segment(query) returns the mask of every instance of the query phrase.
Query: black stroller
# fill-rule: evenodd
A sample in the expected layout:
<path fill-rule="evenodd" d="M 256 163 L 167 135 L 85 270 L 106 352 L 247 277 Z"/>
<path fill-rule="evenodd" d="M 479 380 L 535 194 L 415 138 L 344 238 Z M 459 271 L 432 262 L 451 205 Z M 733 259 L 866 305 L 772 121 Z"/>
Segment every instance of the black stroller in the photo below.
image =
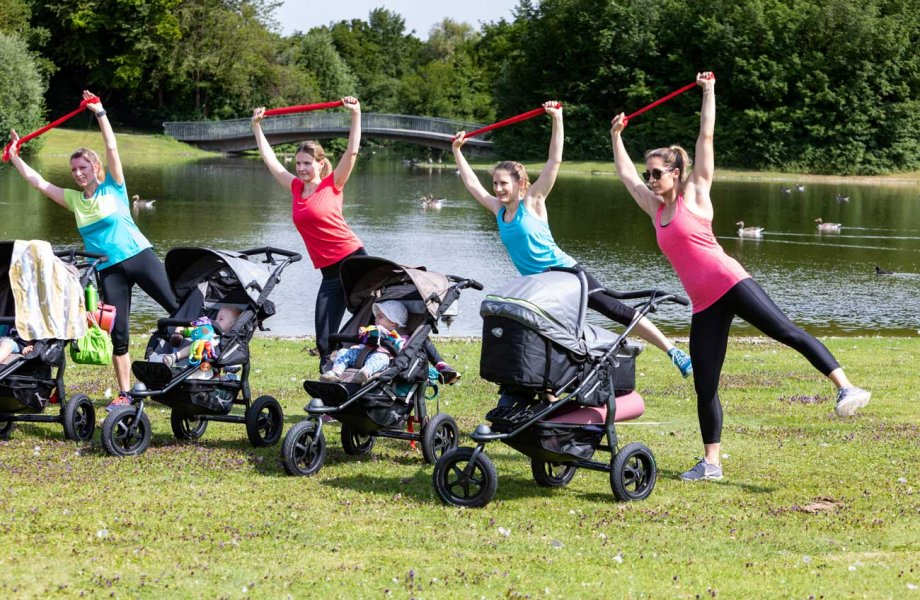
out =
<path fill-rule="evenodd" d="M 95 411 L 92 401 L 83 393 L 67 398 L 64 381 L 66 345 L 74 340 L 58 339 L 43 339 L 32 342 L 20 342 L 20 346 L 29 343 L 33 349 L 26 355 L 15 356 L 8 364 L 0 365 L 0 439 L 8 439 L 17 422 L 48 422 L 61 423 L 66 437 L 72 441 L 86 442 L 92 439 L 95 428 Z M 15 309 L 10 277 L 10 270 L 15 241 L 0 242 L 0 325 L 11 327 L 15 325 Z M 80 274 L 80 288 L 91 282 L 96 283 L 96 266 L 107 259 L 105 256 L 76 250 L 55 251 L 57 257 L 77 268 Z M 60 407 L 57 415 L 42 414 L 51 403 Z"/>
<path fill-rule="evenodd" d="M 279 441 L 283 427 L 283 410 L 275 398 L 265 395 L 251 402 L 249 344 L 256 328 L 264 329 L 263 322 L 275 313 L 274 303 L 268 298 L 279 281 L 283 268 L 301 259 L 301 254 L 270 247 L 265 247 L 235 252 L 198 248 L 178 248 L 170 250 L 164 259 L 167 274 L 180 306 L 170 318 L 160 319 L 147 347 L 145 357 L 171 349 L 176 327 L 191 327 L 202 316 L 208 317 L 212 323 L 221 307 L 233 307 L 240 313 L 230 331 L 223 331 L 213 322 L 214 331 L 219 338 L 213 357 L 198 364 L 182 361 L 170 366 L 161 362 L 134 361 L 131 368 L 138 382 L 129 393 L 131 405 L 119 408 L 109 414 L 103 423 L 102 440 L 105 449 L 110 455 L 125 456 L 143 453 L 149 445 L 151 437 L 150 422 L 144 410 L 144 401 L 149 398 L 171 408 L 171 425 L 174 435 L 181 440 L 194 440 L 203 436 L 209 421 L 245 424 L 249 440 L 253 446 L 271 446 Z M 229 414 L 236 403 L 245 406 L 244 416 Z M 249 259 L 263 255 L 270 268 Z M 210 373 L 209 378 L 198 378 L 205 369 Z"/>
<path fill-rule="evenodd" d="M 483 286 L 476 281 L 427 271 L 424 267 L 409 268 L 381 258 L 363 256 L 347 259 L 341 266 L 341 277 L 351 317 L 337 334 L 329 337 L 335 349 L 359 343 L 359 328 L 373 323 L 372 305 L 377 301 L 400 300 L 408 309 L 407 328 L 411 333 L 401 349 L 389 348 L 395 356 L 389 367 L 363 384 L 347 382 L 361 365 L 364 356 L 360 356 L 354 368 L 345 370 L 344 383 L 304 381 L 304 388 L 312 399 L 306 409 L 309 417 L 289 430 L 282 445 L 282 456 L 285 469 L 290 475 L 312 475 L 320 470 L 325 460 L 326 450 L 323 416 L 328 415 L 341 422 L 341 438 L 344 451 L 352 456 L 370 453 L 378 436 L 420 442 L 424 460 L 433 464 L 444 452 L 457 447 L 459 432 L 454 418 L 445 413 L 427 414 L 426 394 L 430 387 L 436 392 L 438 386 L 429 380 L 428 360 L 423 346 L 440 319 L 456 313 L 456 302 L 462 290 L 470 287 L 481 290 Z M 410 431 L 413 423 L 420 424 L 420 432 Z"/>
<path fill-rule="evenodd" d="M 434 468 L 433 482 L 436 493 L 447 504 L 479 508 L 489 503 L 497 490 L 497 472 L 484 450 L 485 443 L 499 439 L 530 458 L 532 475 L 539 486 L 557 487 L 569 484 L 579 467 L 608 472 L 613 493 L 618 500 L 640 500 L 652 493 L 658 472 L 652 452 L 641 443 L 631 443 L 618 450 L 614 422 L 639 417 L 644 411 L 643 399 L 635 390 L 635 359 L 641 348 L 626 344 L 626 337 L 639 319 L 666 301 L 689 305 L 687 299 L 655 290 L 619 293 L 608 290 L 589 290 L 585 275 L 576 269 L 559 269 L 516 279 L 486 297 L 479 309 L 484 321 L 480 373 L 485 380 L 500 384 L 501 400 L 486 416 L 493 426 L 479 425 L 470 436 L 479 446 L 458 448 L 442 456 Z M 605 293 L 620 299 L 648 298 L 638 309 L 634 321 L 619 335 L 584 322 L 589 293 Z M 590 460 L 597 449 L 611 453 L 609 463 Z"/>

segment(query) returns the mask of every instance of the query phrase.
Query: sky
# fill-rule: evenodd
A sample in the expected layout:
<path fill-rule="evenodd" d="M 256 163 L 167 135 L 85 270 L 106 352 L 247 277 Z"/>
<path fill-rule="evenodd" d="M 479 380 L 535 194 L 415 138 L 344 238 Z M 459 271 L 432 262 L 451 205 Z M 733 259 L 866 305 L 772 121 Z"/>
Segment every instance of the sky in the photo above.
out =
<path fill-rule="evenodd" d="M 456 21 L 470 23 L 477 31 L 483 23 L 504 20 L 512 21 L 512 9 L 518 5 L 518 0 L 284 0 L 282 5 L 273 13 L 281 28 L 282 34 L 289 35 L 298 30 L 305 32 L 313 28 L 342 20 L 359 19 L 366 21 L 371 10 L 380 6 L 400 15 L 405 19 L 407 33 L 413 30 L 419 39 L 426 40 L 431 27 L 448 17 Z"/>

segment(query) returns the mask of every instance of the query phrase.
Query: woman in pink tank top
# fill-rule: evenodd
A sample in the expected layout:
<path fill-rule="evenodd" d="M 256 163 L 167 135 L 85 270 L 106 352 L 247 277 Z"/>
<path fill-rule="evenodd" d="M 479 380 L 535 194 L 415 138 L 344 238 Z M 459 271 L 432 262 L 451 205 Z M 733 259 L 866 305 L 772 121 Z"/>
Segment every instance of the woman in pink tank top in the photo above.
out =
<path fill-rule="evenodd" d="M 641 179 L 628 155 L 621 135 L 627 123 L 622 113 L 612 120 L 611 134 L 617 173 L 638 205 L 652 220 L 659 246 L 670 262 L 693 303 L 690 337 L 690 353 L 694 368 L 694 384 L 705 455 L 695 466 L 681 475 L 684 480 L 721 479 L 720 449 L 722 422 L 722 411 L 718 393 L 718 383 L 727 348 L 730 327 L 734 316 L 740 317 L 770 337 L 797 350 L 837 386 L 836 414 L 850 416 L 869 402 L 870 393 L 852 385 L 839 364 L 823 344 L 791 322 L 736 260 L 726 254 L 712 233 L 713 207 L 710 196 L 714 169 L 715 79 L 711 72 L 696 75 L 703 94 L 695 168 L 690 172 L 691 160 L 679 145 L 646 152 L 646 170 Z"/>

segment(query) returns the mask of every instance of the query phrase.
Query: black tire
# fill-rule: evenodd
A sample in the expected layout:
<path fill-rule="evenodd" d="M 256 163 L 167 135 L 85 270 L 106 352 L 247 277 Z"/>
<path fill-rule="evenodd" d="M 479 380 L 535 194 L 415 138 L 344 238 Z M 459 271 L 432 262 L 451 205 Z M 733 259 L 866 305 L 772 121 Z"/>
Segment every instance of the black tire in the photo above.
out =
<path fill-rule="evenodd" d="M 283 410 L 277 400 L 270 396 L 261 396 L 246 410 L 245 421 L 249 442 L 255 447 L 266 447 L 274 445 L 279 441 L 283 428 Z"/>
<path fill-rule="evenodd" d="M 461 447 L 444 454 L 436 463 L 433 474 L 433 483 L 436 493 L 444 503 L 456 506 L 474 508 L 482 507 L 488 504 L 495 495 L 497 488 L 497 472 L 492 462 L 484 452 L 479 453 L 469 477 L 464 477 L 463 472 L 468 467 L 474 448 Z"/>
<path fill-rule="evenodd" d="M 199 415 L 194 415 L 178 409 L 172 409 L 170 418 L 171 426 L 173 433 L 178 440 L 187 441 L 192 441 L 201 438 L 208 426 L 208 421 L 201 419 Z"/>
<path fill-rule="evenodd" d="M 65 403 L 63 413 L 63 427 L 66 438 L 78 442 L 87 442 L 92 440 L 96 426 L 95 417 L 95 409 L 91 400 L 86 395 L 78 394 L 71 398 Z"/>
<path fill-rule="evenodd" d="M 149 446 L 152 433 L 149 419 L 145 412 L 141 412 L 140 417 L 136 418 L 136 409 L 132 407 L 125 407 L 109 413 L 103 423 L 101 436 L 104 449 L 109 455 L 122 457 L 142 454 Z M 133 434 L 129 434 L 129 429 L 134 423 L 137 418 L 137 426 Z"/>
<path fill-rule="evenodd" d="M 531 465 L 532 475 L 537 484 L 542 487 L 562 487 L 567 485 L 573 478 L 578 468 L 574 465 L 548 462 L 531 459 Z"/>
<path fill-rule="evenodd" d="M 458 447 L 459 429 L 454 419 L 446 413 L 439 413 L 429 420 L 423 429 L 421 437 L 421 445 L 424 461 L 429 464 L 434 464 L 446 453 Z"/>
<path fill-rule="evenodd" d="M 322 468 L 326 455 L 326 446 L 325 435 L 321 432 L 316 436 L 316 424 L 308 419 L 297 424 L 289 430 L 282 445 L 282 460 L 285 470 L 289 475 L 302 476 L 314 475 Z"/>
<path fill-rule="evenodd" d="M 631 443 L 620 449 L 615 456 L 612 462 L 610 476 L 611 488 L 618 501 L 630 501 L 646 499 L 652 492 L 657 479 L 657 467 L 652 451 L 641 443 Z"/>
<path fill-rule="evenodd" d="M 15 421 L 10 419 L 8 420 L 0 420 L 0 440 L 8 440 L 12 433 L 15 428 Z"/>
<path fill-rule="evenodd" d="M 354 432 L 348 424 L 343 423 L 341 426 L 341 440 L 343 449 L 346 454 L 354 456 L 369 454 L 376 442 L 376 436 Z"/>

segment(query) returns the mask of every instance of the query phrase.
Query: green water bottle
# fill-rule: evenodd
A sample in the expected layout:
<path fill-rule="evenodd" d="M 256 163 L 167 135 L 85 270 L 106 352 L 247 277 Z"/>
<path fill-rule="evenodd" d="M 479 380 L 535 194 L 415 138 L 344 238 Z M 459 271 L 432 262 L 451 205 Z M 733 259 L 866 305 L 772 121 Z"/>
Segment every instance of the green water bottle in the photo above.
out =
<path fill-rule="evenodd" d="M 96 287 L 91 283 L 86 286 L 85 291 L 85 302 L 86 310 L 91 312 L 97 310 L 99 301 Z"/>

